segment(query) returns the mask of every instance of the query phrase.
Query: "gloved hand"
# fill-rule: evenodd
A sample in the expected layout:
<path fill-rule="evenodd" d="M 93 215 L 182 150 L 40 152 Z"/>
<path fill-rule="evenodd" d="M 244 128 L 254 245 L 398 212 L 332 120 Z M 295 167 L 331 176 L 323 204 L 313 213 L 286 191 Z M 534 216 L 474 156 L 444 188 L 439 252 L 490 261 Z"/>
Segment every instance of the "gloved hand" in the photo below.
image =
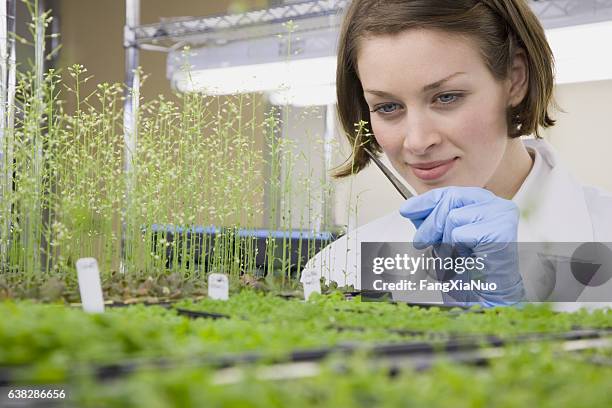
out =
<path fill-rule="evenodd" d="M 412 221 L 417 228 L 413 241 L 416 249 L 423 249 L 433 245 L 435 255 L 440 257 L 457 256 L 479 258 L 484 261 L 485 268 L 481 272 L 473 268 L 461 274 L 457 274 L 451 279 L 459 279 L 463 282 L 479 279 L 496 284 L 496 289 L 470 292 L 463 291 L 448 293 L 458 303 L 469 305 L 477 303 L 487 307 L 514 304 L 523 299 L 524 291 L 519 266 L 517 246 L 517 238 L 519 211 L 515 204 L 511 201 L 503 199 L 482 188 L 470 187 L 445 187 L 432 190 L 407 200 L 400 208 L 400 214 Z"/>

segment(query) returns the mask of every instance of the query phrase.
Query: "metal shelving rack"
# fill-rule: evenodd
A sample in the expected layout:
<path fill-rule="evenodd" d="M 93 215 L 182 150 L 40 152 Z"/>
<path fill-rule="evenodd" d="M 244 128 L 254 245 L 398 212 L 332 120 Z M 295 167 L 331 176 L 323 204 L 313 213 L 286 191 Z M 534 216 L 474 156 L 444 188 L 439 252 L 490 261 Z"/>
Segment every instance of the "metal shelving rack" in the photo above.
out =
<path fill-rule="evenodd" d="M 173 49 L 187 42 L 195 41 L 200 44 L 217 43 L 224 43 L 235 40 L 252 38 L 262 35 L 281 33 L 282 31 L 274 31 L 283 24 L 291 20 L 300 24 L 300 28 L 318 28 L 324 18 L 339 16 L 351 0 L 310 0 L 242 13 L 199 18 L 188 18 L 170 19 L 153 24 L 132 27 L 130 30 L 132 34 L 131 41 L 125 45 L 148 49 L 163 51 Z M 312 27 L 313 21 L 316 27 Z"/>
<path fill-rule="evenodd" d="M 264 9 L 224 15 L 167 19 L 155 24 L 139 25 L 140 0 L 126 0 L 126 24 L 124 32 L 124 46 L 126 50 L 126 97 L 124 114 L 126 171 L 129 175 L 132 156 L 137 143 L 135 120 L 138 108 L 138 99 L 131 96 L 137 94 L 140 85 L 138 75 L 134 73 L 138 65 L 138 54 L 140 50 L 167 52 L 179 49 L 187 44 L 210 45 L 219 45 L 232 41 L 249 39 L 283 33 L 282 24 L 293 20 L 304 30 L 328 27 L 338 23 L 337 18 L 349 4 L 351 0 L 316 0 L 294 1 Z M 612 0 L 531 0 L 530 5 L 545 27 L 551 28 L 597 21 L 612 20 Z M 327 106 L 327 116 L 335 114 L 333 106 Z M 326 120 L 326 136 L 330 133 L 330 120 Z M 127 195 L 129 203 L 129 184 Z"/>
<path fill-rule="evenodd" d="M 531 0 L 530 3 L 532 9 L 542 22 L 545 28 L 551 29 L 559 27 L 612 20 L 612 0 Z"/>
<path fill-rule="evenodd" d="M 259 10 L 236 14 L 220 15 L 208 17 L 168 19 L 157 24 L 126 26 L 126 46 L 161 51 L 165 51 L 199 37 L 200 42 L 227 42 L 232 40 L 249 38 L 254 29 L 260 29 L 264 26 L 277 25 L 290 20 L 296 21 L 341 14 L 351 0 L 307 0 Z M 604 21 L 612 18 L 612 0 L 531 0 L 530 5 L 545 27 L 551 28 L 563 25 L 581 24 L 587 22 Z M 129 6 L 140 1 L 128 1 L 127 15 L 134 15 L 137 6 Z"/>

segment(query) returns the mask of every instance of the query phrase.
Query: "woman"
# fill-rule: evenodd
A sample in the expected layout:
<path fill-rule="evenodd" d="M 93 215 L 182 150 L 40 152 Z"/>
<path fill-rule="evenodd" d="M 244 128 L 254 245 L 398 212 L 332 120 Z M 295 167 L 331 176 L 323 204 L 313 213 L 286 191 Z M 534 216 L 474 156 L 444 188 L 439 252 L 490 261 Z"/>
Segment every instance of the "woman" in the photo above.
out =
<path fill-rule="evenodd" d="M 504 294 L 480 294 L 478 299 L 487 304 L 513 304 L 524 295 L 525 271 L 519 271 L 518 262 L 508 262 L 508 252 L 490 251 L 489 243 L 612 241 L 612 195 L 591 187 L 581 186 L 563 167 L 550 145 L 540 138 L 539 129 L 553 126 L 555 122 L 548 113 L 554 86 L 553 56 L 540 23 L 524 0 L 353 0 L 347 12 L 340 34 L 337 71 L 337 92 L 339 117 L 353 149 L 353 157 L 337 171 L 336 177 L 350 176 L 362 170 L 370 161 L 363 148 L 386 154 L 395 169 L 419 194 L 402 204 L 400 210 L 357 229 L 333 243 L 309 261 L 301 280 L 322 276 L 339 284 L 360 286 L 360 243 L 368 241 L 415 241 L 418 248 L 463 243 L 472 255 L 487 255 L 492 263 L 490 280 L 498 282 Z M 357 123 L 367 123 L 368 130 L 354 131 Z M 525 135 L 535 135 L 535 140 L 521 140 Z"/>

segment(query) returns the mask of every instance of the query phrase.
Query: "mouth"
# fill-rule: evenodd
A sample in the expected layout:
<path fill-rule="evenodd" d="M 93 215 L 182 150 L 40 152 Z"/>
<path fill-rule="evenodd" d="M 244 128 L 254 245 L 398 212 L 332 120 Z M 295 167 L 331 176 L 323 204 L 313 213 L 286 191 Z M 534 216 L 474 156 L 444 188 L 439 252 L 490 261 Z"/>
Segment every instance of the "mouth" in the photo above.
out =
<path fill-rule="evenodd" d="M 438 179 L 445 175 L 454 165 L 454 164 L 460 158 L 456 157 L 448 160 L 429 162 L 425 163 L 417 163 L 409 164 L 414 175 L 418 178 L 425 181 L 430 181 Z"/>

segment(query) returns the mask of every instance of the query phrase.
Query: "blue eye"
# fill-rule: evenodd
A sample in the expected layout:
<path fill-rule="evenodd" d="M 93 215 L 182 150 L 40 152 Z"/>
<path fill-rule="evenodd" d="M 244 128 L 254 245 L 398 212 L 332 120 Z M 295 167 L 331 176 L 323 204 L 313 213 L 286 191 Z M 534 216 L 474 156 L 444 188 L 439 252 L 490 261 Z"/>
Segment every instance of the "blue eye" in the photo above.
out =
<path fill-rule="evenodd" d="M 461 94 L 443 94 L 437 97 L 437 99 L 444 105 L 448 105 L 453 103 L 461 97 Z M 446 97 L 451 97 L 451 99 L 446 99 L 446 101 L 445 101 L 441 99 Z"/>
<path fill-rule="evenodd" d="M 396 103 L 387 103 L 378 106 L 374 108 L 375 109 L 370 112 L 375 112 L 383 114 L 390 114 L 394 112 L 397 108 L 398 104 Z"/>

